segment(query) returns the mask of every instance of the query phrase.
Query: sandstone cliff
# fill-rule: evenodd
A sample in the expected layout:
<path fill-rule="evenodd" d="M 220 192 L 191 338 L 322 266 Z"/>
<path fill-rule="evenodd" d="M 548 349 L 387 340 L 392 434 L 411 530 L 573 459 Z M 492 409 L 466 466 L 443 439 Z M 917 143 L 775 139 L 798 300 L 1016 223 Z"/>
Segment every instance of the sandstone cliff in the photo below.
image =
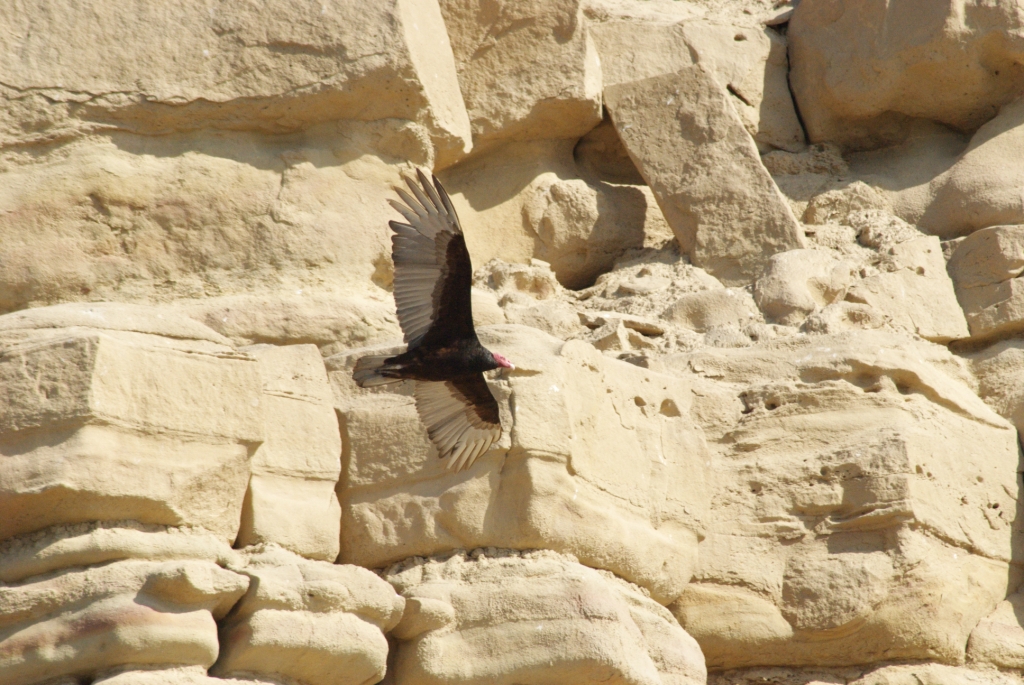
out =
<path fill-rule="evenodd" d="M 0 682 L 9 685 L 372 685 L 569 685 L 1022 685 L 1024 677 L 1024 533 L 1019 432 L 1024 422 L 1024 161 L 1024 5 L 1018 0 L 487 0 L 357 0 L 139 3 L 8 0 L 0 9 Z M 443 470 L 404 384 L 360 391 L 350 377 L 360 355 L 399 349 L 386 202 L 403 171 L 432 168 L 452 194 L 476 268 L 472 303 L 482 341 L 517 364 L 489 381 L 506 429 L 501 442 L 462 474 Z"/>

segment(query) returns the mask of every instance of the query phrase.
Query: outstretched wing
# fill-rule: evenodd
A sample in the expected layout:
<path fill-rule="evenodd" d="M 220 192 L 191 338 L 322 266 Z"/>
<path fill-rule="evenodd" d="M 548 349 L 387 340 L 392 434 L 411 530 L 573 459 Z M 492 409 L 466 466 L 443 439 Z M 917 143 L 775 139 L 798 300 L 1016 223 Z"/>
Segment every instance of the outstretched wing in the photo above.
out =
<path fill-rule="evenodd" d="M 446 467 L 457 472 L 470 466 L 500 438 L 502 430 L 497 403 L 489 390 L 482 374 L 453 381 L 434 382 L 416 381 L 414 389 L 415 402 L 420 416 L 427 429 L 431 440 L 437 448 L 442 459 L 447 459 Z"/>
<path fill-rule="evenodd" d="M 435 176 L 432 186 L 422 171 L 417 170 L 420 186 L 410 178 L 404 177 L 412 195 L 399 188 L 395 188 L 405 205 L 389 200 L 391 205 L 405 217 L 407 223 L 390 220 L 389 225 L 395 233 L 392 238 L 395 269 L 394 290 L 398 319 L 409 347 L 419 344 L 443 346 L 453 340 L 475 337 L 472 319 L 471 300 L 472 267 L 459 221 L 447 194 Z"/>

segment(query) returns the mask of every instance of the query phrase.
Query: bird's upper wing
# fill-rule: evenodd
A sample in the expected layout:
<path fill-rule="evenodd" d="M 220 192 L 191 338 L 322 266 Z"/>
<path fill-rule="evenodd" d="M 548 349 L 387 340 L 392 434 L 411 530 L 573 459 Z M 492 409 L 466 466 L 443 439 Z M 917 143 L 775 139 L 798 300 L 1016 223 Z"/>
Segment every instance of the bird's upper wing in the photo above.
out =
<path fill-rule="evenodd" d="M 392 238 L 395 269 L 394 292 L 398 317 L 406 342 L 413 346 L 421 342 L 443 344 L 450 340 L 475 336 L 472 319 L 471 300 L 472 267 L 459 221 L 447 194 L 435 176 L 432 185 L 421 171 L 416 170 L 422 188 L 409 178 L 405 178 L 412 195 L 399 188 L 395 189 L 405 204 L 390 201 L 391 205 L 404 216 L 407 222 L 389 221 L 395 233 Z"/>
<path fill-rule="evenodd" d="M 430 439 L 437 448 L 442 459 L 447 458 L 446 468 L 458 471 L 469 466 L 494 443 L 500 439 L 502 430 L 497 403 L 489 390 L 482 374 L 452 381 L 434 382 L 416 381 L 414 391 L 416 406 L 423 423 L 427 426 Z"/>

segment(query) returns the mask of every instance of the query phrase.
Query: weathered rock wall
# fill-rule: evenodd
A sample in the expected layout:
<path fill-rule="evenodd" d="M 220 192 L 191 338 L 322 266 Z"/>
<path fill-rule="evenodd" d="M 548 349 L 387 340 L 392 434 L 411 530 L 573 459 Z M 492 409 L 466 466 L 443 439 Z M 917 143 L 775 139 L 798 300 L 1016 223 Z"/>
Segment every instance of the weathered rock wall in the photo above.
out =
<path fill-rule="evenodd" d="M 14 0 L 0 6 L 0 680 L 11 685 L 417 684 L 828 685 L 1022 685 L 1024 677 L 1024 530 L 1019 432 L 1024 422 L 1024 65 L 1024 8 L 1018 0 L 954 0 L 944 3 L 860 0 L 441 0 L 128 3 Z M 475 265 L 472 307 L 482 341 L 517 364 L 488 380 L 506 429 L 500 441 L 464 473 L 445 471 L 418 418 L 409 386 L 357 389 L 350 374 L 360 355 L 402 349 L 391 292 L 390 189 L 412 167 L 432 168 L 453 196 Z"/>

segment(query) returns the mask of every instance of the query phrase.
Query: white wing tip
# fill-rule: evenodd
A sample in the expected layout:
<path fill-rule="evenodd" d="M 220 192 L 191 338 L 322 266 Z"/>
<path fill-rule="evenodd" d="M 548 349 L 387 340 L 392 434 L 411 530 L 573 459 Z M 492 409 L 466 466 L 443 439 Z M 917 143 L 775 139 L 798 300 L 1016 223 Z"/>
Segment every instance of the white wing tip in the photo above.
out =
<path fill-rule="evenodd" d="M 457 473 L 472 466 L 481 455 L 485 454 L 494 442 L 485 444 L 475 443 L 461 443 L 452 448 L 445 460 L 445 469 Z"/>

